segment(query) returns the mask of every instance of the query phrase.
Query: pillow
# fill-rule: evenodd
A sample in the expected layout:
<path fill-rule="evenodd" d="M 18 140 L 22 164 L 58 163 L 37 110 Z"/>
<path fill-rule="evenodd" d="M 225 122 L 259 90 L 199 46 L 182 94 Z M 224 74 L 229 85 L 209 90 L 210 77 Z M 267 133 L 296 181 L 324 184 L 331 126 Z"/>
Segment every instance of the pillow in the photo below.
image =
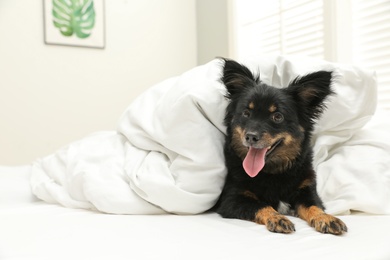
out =
<path fill-rule="evenodd" d="M 389 118 L 389 111 L 378 111 L 367 125 L 355 132 L 351 139 L 339 144 L 333 145 L 328 153 L 327 159 L 317 165 L 318 190 L 330 213 L 348 213 L 353 210 L 376 214 L 390 214 L 390 142 L 388 136 L 390 129 L 390 122 L 387 120 L 382 120 Z"/>

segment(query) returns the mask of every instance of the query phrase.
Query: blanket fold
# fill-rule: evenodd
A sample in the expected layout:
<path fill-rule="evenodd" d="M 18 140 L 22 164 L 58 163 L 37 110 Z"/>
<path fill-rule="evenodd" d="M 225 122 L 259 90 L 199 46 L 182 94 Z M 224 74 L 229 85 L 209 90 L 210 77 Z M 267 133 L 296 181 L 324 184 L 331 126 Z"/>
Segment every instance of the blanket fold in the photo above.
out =
<path fill-rule="evenodd" d="M 196 214 L 207 210 L 214 205 L 221 191 L 226 170 L 224 165 L 223 152 L 224 129 L 223 120 L 226 103 L 223 86 L 219 82 L 219 61 L 215 61 L 211 64 L 198 67 L 178 77 L 167 80 L 151 88 L 133 102 L 120 118 L 117 132 L 105 133 L 98 133 L 72 144 L 53 155 L 34 163 L 32 182 L 34 193 L 42 199 L 51 202 L 57 202 L 67 207 L 90 208 L 109 213 L 124 214 L 159 214 L 165 212 L 184 214 Z"/>

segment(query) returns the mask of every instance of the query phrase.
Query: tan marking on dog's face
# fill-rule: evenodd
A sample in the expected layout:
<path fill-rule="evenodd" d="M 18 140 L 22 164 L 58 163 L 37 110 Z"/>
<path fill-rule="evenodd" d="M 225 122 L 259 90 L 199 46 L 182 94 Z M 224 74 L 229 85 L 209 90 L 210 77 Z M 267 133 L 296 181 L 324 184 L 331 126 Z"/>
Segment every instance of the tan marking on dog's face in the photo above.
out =
<path fill-rule="evenodd" d="M 257 142 L 257 146 L 262 147 L 260 148 L 265 148 L 271 146 L 276 139 L 271 135 L 269 133 L 265 133 L 259 138 L 261 139 Z"/>
<path fill-rule="evenodd" d="M 273 103 L 269 108 L 269 112 L 272 113 L 274 113 L 277 109 L 277 108 Z"/>
<path fill-rule="evenodd" d="M 303 133 L 305 132 L 305 130 L 300 124 L 299 126 L 299 131 Z"/>
<path fill-rule="evenodd" d="M 283 132 L 272 137 L 270 134 L 265 134 L 263 135 L 266 139 L 270 146 L 279 140 L 283 139 L 282 141 L 275 149 L 270 155 L 265 165 L 264 170 L 268 172 L 275 173 L 284 171 L 291 167 L 292 164 L 299 155 L 301 151 L 301 143 L 302 139 L 294 137 L 290 134 L 286 132 Z"/>
<path fill-rule="evenodd" d="M 263 142 L 269 144 L 269 146 L 271 146 L 281 139 L 283 139 L 282 144 L 283 145 L 288 147 L 293 146 L 294 150 L 300 149 L 299 142 L 298 143 L 299 140 L 295 138 L 290 134 L 286 132 L 283 132 L 273 136 L 268 133 L 263 134 L 262 138 L 261 139 Z"/>
<path fill-rule="evenodd" d="M 236 126 L 233 130 L 232 138 L 231 143 L 232 148 L 233 148 L 239 157 L 243 160 L 247 154 L 248 150 L 248 148 L 243 145 L 243 141 L 245 138 L 245 133 L 243 129 L 239 126 Z"/>
<path fill-rule="evenodd" d="M 280 138 L 278 139 L 283 138 L 284 140 L 283 139 L 284 144 L 288 146 L 294 144 L 294 140 L 295 141 L 293 137 L 288 133 L 283 133 L 279 134 Z"/>
<path fill-rule="evenodd" d="M 252 110 L 256 107 L 255 106 L 253 102 L 250 102 L 248 107 L 250 107 L 248 108 Z"/>

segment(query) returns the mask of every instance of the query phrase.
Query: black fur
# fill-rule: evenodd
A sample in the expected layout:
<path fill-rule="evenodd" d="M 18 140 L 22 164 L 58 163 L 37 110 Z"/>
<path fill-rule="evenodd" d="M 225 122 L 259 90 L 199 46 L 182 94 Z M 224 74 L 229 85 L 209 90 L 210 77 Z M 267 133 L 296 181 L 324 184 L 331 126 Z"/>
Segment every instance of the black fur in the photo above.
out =
<path fill-rule="evenodd" d="M 325 107 L 325 101 L 328 96 L 333 94 L 331 88 L 332 72 L 320 71 L 296 78 L 285 88 L 278 88 L 265 84 L 246 67 L 232 60 L 224 59 L 223 71 L 221 79 L 227 90 L 227 97 L 230 102 L 226 111 L 225 124 L 227 128 L 227 133 L 224 151 L 228 173 L 225 185 L 215 210 L 224 217 L 248 220 L 263 224 L 272 232 L 289 233 L 295 231 L 293 223 L 277 211 L 278 207 L 282 214 L 292 214 L 305 220 L 317 230 L 324 233 L 341 234 L 347 231 L 345 224 L 340 220 L 325 213 L 323 204 L 317 193 L 315 175 L 312 164 L 312 150 L 310 143 L 315 120 L 319 118 Z M 265 157 L 254 156 L 250 158 L 263 158 L 265 163 L 258 174 L 256 170 L 248 170 L 248 175 L 243 166 L 243 161 L 249 153 L 250 146 L 253 151 L 267 150 Z M 281 202 L 288 206 L 282 211 Z"/>

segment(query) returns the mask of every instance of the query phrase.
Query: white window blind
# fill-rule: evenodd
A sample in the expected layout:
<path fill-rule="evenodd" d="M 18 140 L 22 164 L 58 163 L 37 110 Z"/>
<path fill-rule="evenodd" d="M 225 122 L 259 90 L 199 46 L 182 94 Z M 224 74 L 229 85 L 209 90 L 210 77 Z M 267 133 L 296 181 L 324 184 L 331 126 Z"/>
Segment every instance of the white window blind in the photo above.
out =
<path fill-rule="evenodd" d="M 352 0 L 353 16 L 353 49 L 352 62 L 356 63 L 362 66 L 376 70 L 377 74 L 380 94 L 378 97 L 380 104 L 390 109 L 390 24 L 390 0 Z"/>
<path fill-rule="evenodd" d="M 322 1 L 302 0 L 287 0 L 269 1 L 247 0 L 237 0 L 236 5 L 237 11 L 236 15 L 238 24 L 237 29 L 237 52 L 239 57 L 244 57 L 263 53 L 272 54 L 282 54 L 305 55 L 323 58 L 324 54 L 323 19 Z"/>
<path fill-rule="evenodd" d="M 379 90 L 379 102 L 390 110 L 390 0 L 278 0 L 274 1 L 262 0 L 235 0 L 232 7 L 235 20 L 235 58 L 243 58 L 249 56 L 261 54 L 305 55 L 336 62 L 351 63 L 377 71 Z"/>

